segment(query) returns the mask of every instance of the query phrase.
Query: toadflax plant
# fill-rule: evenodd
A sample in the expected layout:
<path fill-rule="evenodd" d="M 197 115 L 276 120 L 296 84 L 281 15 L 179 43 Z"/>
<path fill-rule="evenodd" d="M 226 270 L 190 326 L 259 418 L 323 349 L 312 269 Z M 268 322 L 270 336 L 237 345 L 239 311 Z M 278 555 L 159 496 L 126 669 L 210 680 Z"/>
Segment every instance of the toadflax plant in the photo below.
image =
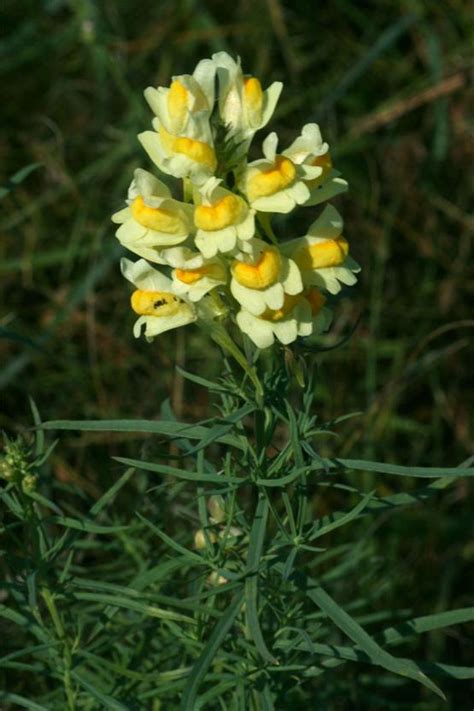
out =
<path fill-rule="evenodd" d="M 281 710 L 292 708 L 377 708 L 393 699 L 426 701 L 444 695 L 437 680 L 473 678 L 472 668 L 405 657 L 416 635 L 474 620 L 471 608 L 413 617 L 408 610 L 383 610 L 375 599 L 384 591 L 368 539 L 369 517 L 428 499 L 474 469 L 466 467 L 432 469 L 322 456 L 318 444 L 339 422 L 322 422 L 314 412 L 314 373 L 302 355 L 316 348 L 311 339 L 330 328 L 332 297 L 355 282 L 359 267 L 350 256 L 340 214 L 327 201 L 348 188 L 332 165 L 329 149 L 316 124 L 307 124 L 292 144 L 278 151 L 278 136 L 271 132 L 263 142 L 263 158 L 248 162 L 248 150 L 255 133 L 269 122 L 283 86 L 277 81 L 264 91 L 256 78 L 244 76 L 239 63 L 223 52 L 199 63 L 192 74 L 174 77 L 169 88 L 146 89 L 145 96 L 155 116 L 152 129 L 138 137 L 159 172 L 155 175 L 138 167 L 128 191 L 127 206 L 114 215 L 118 240 L 140 260 L 122 259 L 122 273 L 133 285 L 134 334 L 151 341 L 167 330 L 195 323 L 222 348 L 222 374 L 216 383 L 182 371 L 183 376 L 212 393 L 217 414 L 198 424 L 179 423 L 166 402 L 158 420 L 42 422 L 34 405 L 35 442 L 7 442 L 1 469 L 9 571 L 0 615 L 21 639 L 23 652 L 12 646 L 2 660 L 9 673 L 29 672 L 29 697 L 11 675 L 0 698 L 30 709 Z M 77 491 L 48 479 L 45 429 L 149 433 L 157 456 L 150 459 L 151 444 L 135 459 L 115 458 L 128 468 L 84 515 L 78 512 Z M 433 480 L 403 493 L 385 495 L 359 487 L 359 472 Z M 304 235 L 275 235 L 271 214 L 307 210 L 309 226 Z M 340 503 L 325 516 L 314 519 L 314 498 Z M 119 515 L 122 492 L 127 492 L 127 513 Z M 174 178 L 175 194 L 158 175 Z M 402 655 L 392 654 L 393 646 L 405 644 Z"/>

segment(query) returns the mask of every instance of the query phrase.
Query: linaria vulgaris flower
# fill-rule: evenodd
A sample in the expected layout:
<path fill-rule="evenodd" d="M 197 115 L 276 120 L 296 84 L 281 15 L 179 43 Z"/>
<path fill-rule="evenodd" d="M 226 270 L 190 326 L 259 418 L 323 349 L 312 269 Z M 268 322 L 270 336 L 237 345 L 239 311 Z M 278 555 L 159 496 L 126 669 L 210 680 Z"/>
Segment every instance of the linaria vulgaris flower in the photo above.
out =
<path fill-rule="evenodd" d="M 244 75 L 239 61 L 222 51 L 198 63 L 193 74 L 174 76 L 169 87 L 147 88 L 144 95 L 153 112 L 152 129 L 137 136 L 157 169 L 157 176 L 138 167 L 128 193 L 127 206 L 114 214 L 112 220 L 120 225 L 115 235 L 126 248 L 143 258 L 136 262 L 122 260 L 122 274 L 136 286 L 131 298 L 132 308 L 138 316 L 133 332 L 150 340 L 165 331 L 195 322 L 199 325 L 220 328 L 220 342 L 233 343 L 239 331 L 263 350 L 278 341 L 286 346 L 303 337 L 323 333 L 331 324 L 330 296 L 355 283 L 359 267 L 350 255 L 341 217 L 333 205 L 326 205 L 319 215 L 312 210 L 346 190 L 347 183 L 334 168 L 328 144 L 323 140 L 318 124 L 307 123 L 289 146 L 278 151 L 279 138 L 274 131 L 263 140 L 263 158 L 248 162 L 248 150 L 255 133 L 269 123 L 284 85 L 277 81 L 264 90 L 256 77 Z M 296 210 L 308 210 L 308 226 L 302 237 L 295 237 L 286 227 L 284 235 L 275 235 L 271 225 L 271 214 L 291 213 Z M 176 183 L 172 194 L 170 179 Z M 160 266 L 158 271 L 148 261 Z"/>

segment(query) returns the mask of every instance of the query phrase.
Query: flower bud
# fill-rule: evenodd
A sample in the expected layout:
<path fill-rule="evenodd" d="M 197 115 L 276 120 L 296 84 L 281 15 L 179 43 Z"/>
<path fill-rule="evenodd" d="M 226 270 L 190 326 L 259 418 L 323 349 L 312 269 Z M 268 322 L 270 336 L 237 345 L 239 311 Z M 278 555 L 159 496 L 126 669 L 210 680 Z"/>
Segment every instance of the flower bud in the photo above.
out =
<path fill-rule="evenodd" d="M 22 480 L 22 489 L 25 494 L 29 494 L 33 493 L 36 489 L 37 483 L 37 476 L 32 474 L 27 474 Z"/>
<path fill-rule="evenodd" d="M 14 477 L 14 471 L 12 467 L 10 462 L 5 458 L 0 461 L 0 477 L 8 481 L 12 481 Z"/>
<path fill-rule="evenodd" d="M 224 522 L 226 518 L 225 505 L 224 498 L 220 495 L 212 495 L 209 499 L 207 505 L 213 523 L 220 523 Z"/>
<path fill-rule="evenodd" d="M 202 550 L 206 548 L 207 544 L 206 535 L 203 529 L 198 529 L 194 536 L 194 545 L 197 550 Z M 217 540 L 216 534 L 212 531 L 207 531 L 207 538 L 211 543 L 215 543 Z"/>
<path fill-rule="evenodd" d="M 210 586 L 217 586 L 226 584 L 229 581 L 224 577 L 225 576 L 219 575 L 217 571 L 214 571 L 208 576 L 207 581 Z"/>

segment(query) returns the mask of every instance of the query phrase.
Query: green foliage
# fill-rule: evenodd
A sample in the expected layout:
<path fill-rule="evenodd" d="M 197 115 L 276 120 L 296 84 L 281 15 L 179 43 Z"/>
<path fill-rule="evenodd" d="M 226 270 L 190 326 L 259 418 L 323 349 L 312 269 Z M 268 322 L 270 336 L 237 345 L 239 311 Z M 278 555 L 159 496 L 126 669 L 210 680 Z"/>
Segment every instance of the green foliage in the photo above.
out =
<path fill-rule="evenodd" d="M 41 422 L 34 403 L 35 442 L 8 442 L 2 470 L 6 484 L 0 494 L 5 511 L 3 524 L 6 576 L 0 614 L 9 640 L 0 666 L 6 674 L 2 700 L 28 708 L 115 709 L 163 708 L 190 711 L 202 708 L 275 709 L 317 702 L 329 710 L 348 689 L 355 704 L 365 706 L 376 688 L 380 700 L 386 693 L 384 678 L 398 680 L 398 697 L 410 699 L 415 681 L 444 700 L 444 681 L 474 679 L 474 668 L 418 658 L 416 640 L 420 634 L 474 621 L 474 608 L 465 608 L 412 619 L 408 610 L 374 608 L 356 580 L 352 597 L 342 583 L 358 560 L 370 569 L 370 553 L 357 522 L 391 509 L 434 496 L 459 477 L 474 475 L 472 467 L 424 469 L 320 457 L 313 446 L 331 424 L 315 420 L 311 382 L 303 395 L 294 396 L 283 355 L 261 373 L 264 403 L 247 378 L 239 383 L 226 361 L 226 372 L 211 388 L 219 395 L 218 416 L 194 426 L 175 421 Z M 128 468 L 82 516 L 77 486 L 59 486 L 48 474 L 45 432 L 54 429 L 104 430 L 107 426 L 118 431 L 151 432 L 160 442 L 154 462 L 115 457 Z M 384 497 L 348 484 L 351 470 L 436 479 L 419 492 Z M 333 490 L 344 492 L 345 509 L 313 520 L 310 499 Z M 41 483 L 38 493 L 23 486 L 33 470 Z M 393 655 L 388 647 L 400 643 L 411 657 Z M 346 526 L 352 530 L 341 547 L 340 536 Z M 403 622 L 386 627 L 393 618 Z M 119 505 L 122 493 L 128 506 Z M 355 672 L 356 688 L 349 681 Z M 380 676 L 380 669 L 394 676 Z"/>

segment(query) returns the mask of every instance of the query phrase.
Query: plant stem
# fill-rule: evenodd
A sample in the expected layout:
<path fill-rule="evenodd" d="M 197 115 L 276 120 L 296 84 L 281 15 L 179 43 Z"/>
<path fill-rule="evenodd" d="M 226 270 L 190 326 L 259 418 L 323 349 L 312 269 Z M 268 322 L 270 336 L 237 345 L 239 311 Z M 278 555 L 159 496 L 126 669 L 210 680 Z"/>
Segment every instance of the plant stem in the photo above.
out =
<path fill-rule="evenodd" d="M 54 596 L 46 586 L 41 589 L 41 594 L 50 614 L 58 639 L 62 643 L 63 651 L 64 667 L 63 681 L 68 707 L 68 711 L 74 711 L 75 707 L 75 692 L 73 686 L 71 675 L 72 657 L 71 651 L 68 642 L 63 623 L 55 603 Z"/>

